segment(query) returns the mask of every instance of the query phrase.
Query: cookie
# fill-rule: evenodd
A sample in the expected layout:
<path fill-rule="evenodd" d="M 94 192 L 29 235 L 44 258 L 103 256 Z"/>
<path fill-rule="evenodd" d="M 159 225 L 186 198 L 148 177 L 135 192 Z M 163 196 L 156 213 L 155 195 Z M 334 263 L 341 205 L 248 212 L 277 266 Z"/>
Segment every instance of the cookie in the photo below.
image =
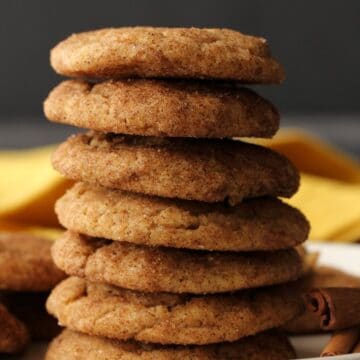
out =
<path fill-rule="evenodd" d="M 269 46 L 264 38 L 249 36 L 233 30 L 224 29 L 131 27 L 110 28 L 74 34 L 58 44 L 51 52 L 50 59 L 51 65 L 57 73 L 72 77 L 84 77 L 96 79 L 141 77 L 146 78 L 189 78 L 234 80 L 249 83 L 281 83 L 284 79 L 284 71 L 281 65 L 271 57 Z"/>
<path fill-rule="evenodd" d="M 295 249 L 282 250 L 271 252 L 243 253 L 225 253 L 175 249 L 159 247 L 155 248 L 123 242 L 92 238 L 72 232 L 67 232 L 57 240 L 52 249 L 53 258 L 56 265 L 68 274 L 83 277 L 90 281 L 105 283 L 129 289 L 147 292 L 157 292 L 190 293 L 199 294 L 225 292 L 249 288 L 278 284 L 295 280 L 301 276 L 303 267 L 300 255 Z"/>
<path fill-rule="evenodd" d="M 265 360 L 287 360 L 295 357 L 295 353 L 286 337 L 281 333 L 273 331 L 263 333 L 231 343 L 225 343 L 213 345 L 197 346 L 166 346 L 146 344 L 131 341 L 125 342 L 96 337 L 83 334 L 69 330 L 64 330 L 62 334 L 51 343 L 48 349 L 45 360 L 116 360 L 120 359 L 133 360 L 181 360 L 185 359 L 190 360 Z"/>
<path fill-rule="evenodd" d="M 152 246 L 163 246 L 181 248 L 232 251 L 278 250 L 295 246 L 306 240 L 309 230 L 309 224 L 303 215 L 296 209 L 275 198 L 262 198 L 246 200 L 235 206 L 231 207 L 222 203 L 209 204 L 201 202 L 153 197 L 92 186 L 82 183 L 77 183 L 61 198 L 56 203 L 55 210 L 62 225 L 68 229 L 91 236 Z"/>
<path fill-rule="evenodd" d="M 0 290 L 27 291 L 48 291 L 64 278 L 64 273 L 57 268 L 54 264 L 51 257 L 51 248 L 52 242 L 48 239 L 37 237 L 24 233 L 0 233 Z"/>
<path fill-rule="evenodd" d="M 44 110 L 48 119 L 57 122 L 105 132 L 164 137 L 208 137 L 212 138 L 235 137 L 272 137 L 279 127 L 279 115 L 274 106 L 251 90 L 227 86 L 218 86 L 211 84 L 171 81 L 138 80 L 108 81 L 96 84 L 73 80 L 65 81 L 54 89 L 44 103 Z"/>
<path fill-rule="evenodd" d="M 299 184 L 299 174 L 293 165 L 283 156 L 261 146 L 229 140 L 217 140 L 139 137 L 89 132 L 72 136 L 55 150 L 52 159 L 53 166 L 66 177 L 79 181 L 84 181 L 97 185 L 134 192 L 165 197 L 212 202 L 227 200 L 233 205 L 246 198 L 258 197 L 266 195 L 289 197 L 295 193 Z"/>
<path fill-rule="evenodd" d="M 56 317 L 63 326 L 91 335 L 101 336 L 121 340 L 127 340 L 131 339 L 139 341 L 163 344 L 203 344 L 232 341 L 275 327 L 282 325 L 299 314 L 303 307 L 301 299 L 293 285 L 286 285 L 235 293 L 200 296 L 185 294 L 155 293 L 143 293 L 96 283 L 88 283 L 82 279 L 74 277 L 70 277 L 58 285 L 52 292 L 47 301 L 47 310 Z"/>
<path fill-rule="evenodd" d="M 48 296 L 48 292 L 0 292 L 0 303 L 4 304 L 9 311 L 26 326 L 32 340 L 49 340 L 56 336 L 60 332 L 60 328 L 57 324 L 56 320 L 46 312 L 45 303 Z"/>
<path fill-rule="evenodd" d="M 27 330 L 24 324 L 10 313 L 4 305 L 0 303 L 0 353 L 16 353 L 20 352 L 24 349 L 27 344 L 29 340 L 29 335 Z"/>

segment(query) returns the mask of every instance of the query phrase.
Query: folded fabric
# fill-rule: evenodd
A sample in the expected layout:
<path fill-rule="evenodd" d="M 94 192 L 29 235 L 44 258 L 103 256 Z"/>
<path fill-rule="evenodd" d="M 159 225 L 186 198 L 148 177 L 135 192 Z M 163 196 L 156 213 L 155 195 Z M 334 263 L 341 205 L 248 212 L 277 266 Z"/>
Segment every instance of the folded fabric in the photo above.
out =
<path fill-rule="evenodd" d="M 319 176 L 355 184 L 360 184 L 360 163 L 340 150 L 301 130 L 297 129 L 281 129 L 273 139 L 256 139 L 255 142 L 273 149 L 285 155 L 303 172 Z"/>
<path fill-rule="evenodd" d="M 271 140 L 256 140 L 255 142 L 268 146 L 284 154 L 292 160 L 302 173 L 300 191 L 288 202 L 302 210 L 311 222 L 312 229 L 310 235 L 311 239 L 322 241 L 356 241 L 360 239 L 360 165 L 353 159 L 334 148 L 307 134 L 297 130 L 282 130 Z M 40 148 L 16 151 L 0 151 L 0 230 L 27 231 L 55 236 L 60 230 L 53 208 L 55 202 L 72 183 L 59 175 L 50 166 L 50 156 L 55 146 L 47 146 Z"/>
<path fill-rule="evenodd" d="M 58 233 L 60 228 L 53 209 L 56 199 L 62 195 L 66 189 L 70 186 L 71 182 L 63 178 L 52 169 L 50 162 L 50 156 L 55 146 L 44 147 L 26 150 L 10 151 L 0 151 L 0 230 L 13 231 L 27 231 L 52 237 Z"/>
<path fill-rule="evenodd" d="M 354 242 L 360 240 L 360 164 L 349 156 L 339 150 L 300 130 L 285 129 L 280 131 L 272 140 L 256 140 L 257 143 L 267 146 L 287 156 L 301 171 L 301 185 L 298 193 L 287 202 L 301 209 L 310 221 L 311 225 L 310 239 L 320 241 L 335 241 Z"/>
<path fill-rule="evenodd" d="M 301 209 L 311 222 L 311 227 L 310 238 L 315 240 L 332 241 L 356 241 L 360 239 L 360 184 L 353 184 L 316 176 L 310 175 L 302 173 L 300 190 L 293 198 L 289 200 L 289 203 Z"/>

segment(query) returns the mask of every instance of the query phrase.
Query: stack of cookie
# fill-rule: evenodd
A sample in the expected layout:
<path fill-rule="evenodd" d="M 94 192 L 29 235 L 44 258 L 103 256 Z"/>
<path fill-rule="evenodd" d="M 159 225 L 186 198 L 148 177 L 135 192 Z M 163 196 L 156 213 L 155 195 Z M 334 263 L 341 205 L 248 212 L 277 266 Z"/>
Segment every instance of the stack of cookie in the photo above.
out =
<path fill-rule="evenodd" d="M 60 223 L 69 230 L 53 245 L 53 256 L 56 264 L 70 276 L 53 291 L 47 302 L 47 309 L 68 329 L 51 345 L 46 359 L 277 359 L 289 359 L 293 354 L 286 338 L 272 329 L 280 326 L 301 312 L 301 303 L 292 282 L 301 276 L 303 269 L 301 258 L 294 247 L 306 240 L 309 227 L 304 215 L 276 198 L 290 196 L 297 191 L 299 179 L 298 172 L 286 158 L 266 148 L 229 139 L 233 137 L 271 137 L 278 129 L 279 116 L 273 105 L 249 89 L 239 87 L 239 83 L 280 83 L 283 78 L 282 68 L 271 56 L 266 40 L 229 30 L 209 29 L 143 28 L 139 27 L 101 30 L 74 35 L 57 45 L 51 52 L 51 64 L 59 74 L 88 80 L 67 80 L 53 90 L 45 102 L 45 113 L 50 120 L 86 128 L 92 131 L 72 136 L 55 151 L 52 159 L 54 167 L 65 176 L 78 182 L 57 202 L 56 209 Z"/>
<path fill-rule="evenodd" d="M 37 237 L 24 233 L 0 233 L 0 358 L 3 353 L 12 354 L 23 350 L 30 340 L 48 340 L 58 334 L 60 330 L 53 318 L 47 314 L 44 307 L 49 291 L 59 282 L 64 279 L 65 274 L 54 266 L 51 256 L 51 242 L 44 238 Z"/>

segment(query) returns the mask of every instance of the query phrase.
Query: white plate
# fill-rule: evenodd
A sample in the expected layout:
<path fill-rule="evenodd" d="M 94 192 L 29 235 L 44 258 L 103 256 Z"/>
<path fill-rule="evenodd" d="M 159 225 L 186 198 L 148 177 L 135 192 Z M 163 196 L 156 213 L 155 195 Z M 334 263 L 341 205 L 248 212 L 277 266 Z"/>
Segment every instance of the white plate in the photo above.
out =
<path fill-rule="evenodd" d="M 353 274 L 360 276 L 360 245 L 325 244 L 313 243 L 309 242 L 307 246 L 310 251 L 317 251 L 320 253 L 319 264 L 324 265 L 330 265 Z M 328 335 L 307 335 L 305 336 L 295 336 L 291 338 L 291 340 L 298 354 L 298 359 L 304 359 L 311 360 L 319 359 L 323 360 L 327 359 L 340 360 L 360 360 L 360 354 L 347 355 L 341 356 L 321 358 L 317 357 L 321 352 L 329 337 Z M 42 359 L 46 350 L 46 344 L 33 344 L 25 356 L 17 357 L 11 357 L 12 360 L 38 360 Z M 0 357 L 1 360 L 6 359 L 5 357 Z"/>

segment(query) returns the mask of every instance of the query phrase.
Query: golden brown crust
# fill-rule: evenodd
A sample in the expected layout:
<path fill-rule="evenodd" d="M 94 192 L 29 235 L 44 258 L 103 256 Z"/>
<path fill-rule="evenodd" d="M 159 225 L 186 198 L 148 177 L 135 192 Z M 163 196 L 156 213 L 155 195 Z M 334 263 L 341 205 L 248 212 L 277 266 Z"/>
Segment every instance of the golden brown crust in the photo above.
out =
<path fill-rule="evenodd" d="M 132 360 L 232 360 L 287 360 L 294 357 L 295 354 L 289 342 L 285 336 L 279 333 L 274 331 L 263 333 L 237 341 L 233 343 L 223 343 L 214 345 L 196 346 L 166 346 L 146 344 L 131 341 L 125 342 L 96 337 L 83 334 L 69 330 L 64 330 L 61 335 L 51 343 L 46 356 L 45 360 L 117 360 L 121 359 Z"/>
<path fill-rule="evenodd" d="M 51 52 L 50 61 L 55 71 L 63 75 L 74 77 L 82 77 L 102 79 L 107 78 L 129 78 L 133 77 L 152 78 L 181 78 L 222 79 L 235 80 L 248 83 L 281 83 L 284 78 L 284 71 L 281 65 L 272 57 L 266 40 L 262 38 L 245 35 L 237 31 L 226 29 L 170 28 L 139 27 L 110 28 L 74 34 L 58 44 Z"/>
<path fill-rule="evenodd" d="M 228 206 L 222 203 L 212 204 L 200 202 L 154 197 L 91 186 L 84 183 L 77 183 L 61 198 L 57 201 L 55 209 L 61 224 L 68 229 L 91 236 L 152 246 L 163 246 L 204 250 L 240 251 L 275 250 L 293 247 L 305 241 L 309 231 L 309 224 L 303 215 L 296 209 L 274 198 L 263 198 L 247 200 L 233 207 Z"/>
<path fill-rule="evenodd" d="M 243 337 L 255 334 L 261 331 L 282 325 L 302 311 L 302 301 L 293 287 L 287 285 L 228 294 L 199 296 L 183 294 L 155 293 L 141 293 L 105 285 L 89 283 L 82 279 L 74 277 L 70 277 L 58 285 L 52 292 L 47 301 L 47 310 L 57 318 L 61 324 L 71 329 L 93 335 L 102 336 L 122 340 L 133 339 L 138 341 L 165 344 L 204 344 L 238 340 Z"/>
<path fill-rule="evenodd" d="M 191 137 L 208 137 L 212 138 L 235 137 L 272 137 L 278 129 L 279 121 L 279 115 L 273 105 L 249 89 L 200 83 L 171 81 L 158 81 L 137 79 L 139 80 L 107 81 L 102 83 L 94 84 L 73 80 L 64 81 L 51 92 L 44 104 L 44 110 L 47 118 L 53 121 L 104 132 L 150 136 Z"/>
<path fill-rule="evenodd" d="M 27 344 L 29 340 L 29 335 L 27 330 L 24 324 L 10 313 L 4 305 L 0 303 L 0 353 L 16 353 L 20 352 L 24 349 Z"/>
<path fill-rule="evenodd" d="M 64 278 L 64 273 L 57 268 L 54 264 L 51 257 L 51 248 L 52 242 L 48 239 L 37 237 L 24 233 L 0 233 L 0 290 L 31 291 L 45 291 L 49 290 Z"/>
<path fill-rule="evenodd" d="M 90 281 L 104 283 L 138 291 L 153 292 L 192 293 L 196 294 L 217 293 L 284 283 L 295 280 L 301 276 L 303 267 L 301 257 L 295 249 L 282 250 L 274 252 L 240 253 L 226 253 L 185 250 L 158 247 L 154 248 L 122 242 L 93 238 L 71 232 L 67 232 L 57 240 L 52 249 L 53 258 L 57 266 L 68 274 L 83 277 Z"/>
<path fill-rule="evenodd" d="M 237 141 L 225 140 L 220 141 L 214 140 L 172 138 L 173 139 L 117 135 L 90 132 L 70 137 L 67 141 L 60 145 L 53 155 L 52 160 L 53 166 L 66 177 L 79 181 L 84 181 L 111 188 L 165 197 L 212 202 L 227 200 L 232 204 L 240 202 L 245 198 L 257 197 L 267 195 L 289 197 L 295 193 L 299 184 L 299 174 L 293 165 L 284 157 L 266 148 Z"/>

